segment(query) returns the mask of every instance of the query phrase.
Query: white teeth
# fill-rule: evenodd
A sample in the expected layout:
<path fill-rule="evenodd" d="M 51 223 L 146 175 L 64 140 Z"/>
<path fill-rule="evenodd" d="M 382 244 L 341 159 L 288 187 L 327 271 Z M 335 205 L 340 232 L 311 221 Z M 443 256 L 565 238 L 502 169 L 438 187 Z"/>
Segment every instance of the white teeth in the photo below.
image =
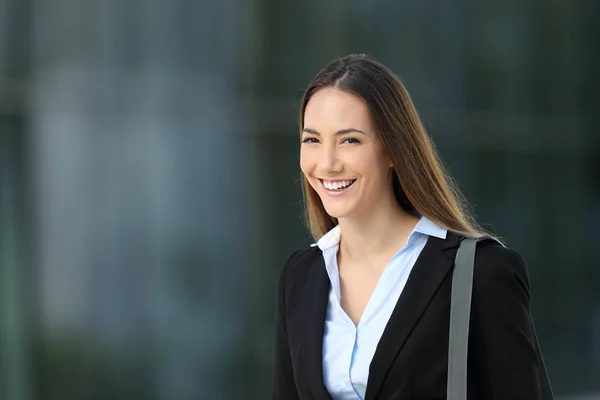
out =
<path fill-rule="evenodd" d="M 341 188 L 344 188 L 350 185 L 354 181 L 350 180 L 346 180 L 348 181 L 343 181 L 331 182 L 323 181 L 324 187 L 330 190 L 337 190 Z"/>

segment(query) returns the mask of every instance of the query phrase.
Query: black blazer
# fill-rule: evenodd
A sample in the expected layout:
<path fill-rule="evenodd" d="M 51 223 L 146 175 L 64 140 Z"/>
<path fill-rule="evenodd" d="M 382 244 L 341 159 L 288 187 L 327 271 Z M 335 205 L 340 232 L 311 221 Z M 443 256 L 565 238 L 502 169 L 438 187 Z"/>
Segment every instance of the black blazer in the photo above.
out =
<path fill-rule="evenodd" d="M 452 269 L 460 237 L 449 232 L 446 239 L 431 237 L 417 260 L 379 342 L 370 366 L 365 400 L 428 399 L 446 399 L 449 320 Z M 487 241 L 478 243 L 476 251 L 468 363 L 468 399 L 537 400 L 541 399 L 535 335 L 530 316 L 530 291 L 526 263 L 517 251 L 505 248 L 494 242 Z M 322 367 L 322 346 L 325 316 L 330 285 L 321 251 L 317 246 L 294 252 L 287 261 L 279 277 L 276 316 L 274 377 L 271 398 L 275 400 L 332 400 L 323 382 Z"/>

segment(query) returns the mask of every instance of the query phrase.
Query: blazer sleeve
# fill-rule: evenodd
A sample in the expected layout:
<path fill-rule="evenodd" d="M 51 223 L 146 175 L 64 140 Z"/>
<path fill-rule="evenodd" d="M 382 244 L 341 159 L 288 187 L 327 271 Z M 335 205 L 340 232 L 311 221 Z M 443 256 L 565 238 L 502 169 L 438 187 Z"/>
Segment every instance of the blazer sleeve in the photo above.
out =
<path fill-rule="evenodd" d="M 475 374 L 479 377 L 477 385 L 484 399 L 542 400 L 539 378 L 539 364 L 536 349 L 536 338 L 530 313 L 530 289 L 526 263 L 517 251 L 497 245 L 484 246 L 477 251 L 474 276 L 472 334 L 469 354 L 475 359 Z"/>
<path fill-rule="evenodd" d="M 290 255 L 281 272 L 278 281 L 277 288 L 274 345 L 273 382 L 272 380 L 271 400 L 291 400 L 300 399 L 295 382 L 286 325 L 286 297 L 285 293 L 286 279 L 286 272 L 289 265 L 299 252 L 298 250 Z"/>

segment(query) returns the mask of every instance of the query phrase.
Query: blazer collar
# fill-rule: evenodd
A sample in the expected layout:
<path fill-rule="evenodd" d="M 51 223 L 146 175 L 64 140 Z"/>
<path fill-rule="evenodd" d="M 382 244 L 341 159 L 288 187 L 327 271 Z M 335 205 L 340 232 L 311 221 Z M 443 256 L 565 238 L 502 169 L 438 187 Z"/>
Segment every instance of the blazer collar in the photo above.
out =
<path fill-rule="evenodd" d="M 452 268 L 454 260 L 454 253 L 450 250 L 458 247 L 460 240 L 459 236 L 449 232 L 445 239 L 430 236 L 415 264 L 410 274 L 406 285 L 400 296 L 379 342 L 370 366 L 369 375 L 366 392 L 365 400 L 371 400 L 376 399 L 389 369 L 397 355 L 402 349 L 407 339 L 443 280 Z"/>

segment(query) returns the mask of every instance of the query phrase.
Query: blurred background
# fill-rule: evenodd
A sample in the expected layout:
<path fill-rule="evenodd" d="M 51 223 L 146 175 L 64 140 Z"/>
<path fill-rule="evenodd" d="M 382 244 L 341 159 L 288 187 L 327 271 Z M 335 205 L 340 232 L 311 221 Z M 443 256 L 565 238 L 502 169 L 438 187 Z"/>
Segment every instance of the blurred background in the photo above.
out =
<path fill-rule="evenodd" d="M 532 310 L 549 372 L 558 399 L 600 399 L 600 95 L 600 2 L 592 0 L 435 1 L 340 0 L 291 2 L 268 0 L 181 1 L 0 0 L 0 400 L 267 399 L 270 386 L 275 285 L 282 264 L 292 250 L 312 243 L 301 219 L 297 118 L 299 98 L 313 76 L 330 60 L 355 52 L 369 53 L 394 70 L 403 79 L 444 159 L 474 207 L 480 222 L 522 252 L 529 264 L 533 296 Z"/>

